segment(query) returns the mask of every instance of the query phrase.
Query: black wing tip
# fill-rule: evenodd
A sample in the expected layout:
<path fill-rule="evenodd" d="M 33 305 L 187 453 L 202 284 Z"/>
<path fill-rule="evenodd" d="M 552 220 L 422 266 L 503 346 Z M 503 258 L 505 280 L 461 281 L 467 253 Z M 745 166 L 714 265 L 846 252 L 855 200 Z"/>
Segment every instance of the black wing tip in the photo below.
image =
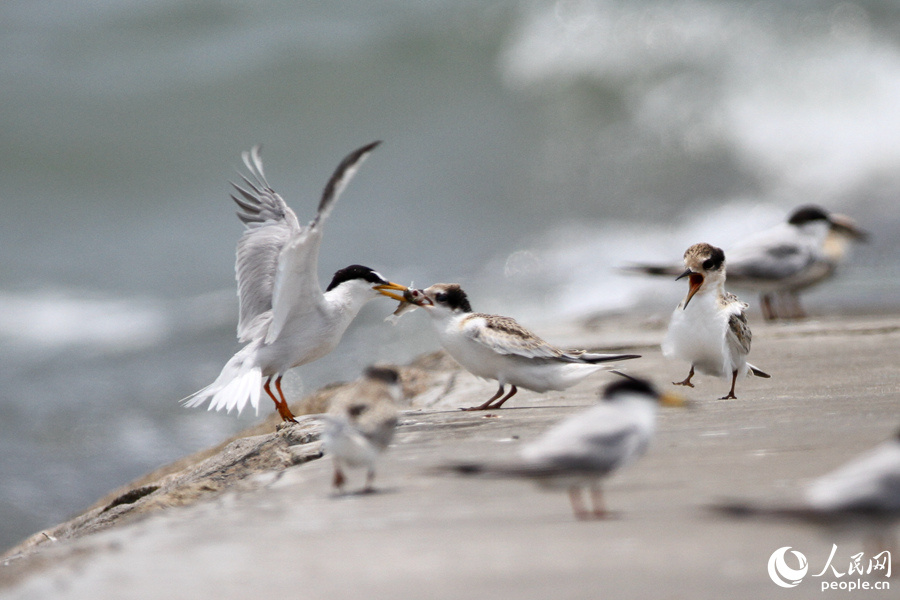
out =
<path fill-rule="evenodd" d="M 755 376 L 763 378 L 771 378 L 771 375 L 755 367 L 752 367 L 751 370 L 752 374 Z"/>
<path fill-rule="evenodd" d="M 761 508 L 745 501 L 725 501 L 715 504 L 707 505 L 707 510 L 713 513 L 732 518 L 746 518 L 766 513 Z"/>
<path fill-rule="evenodd" d="M 465 476 L 486 474 L 488 470 L 484 464 L 471 462 L 469 463 L 452 463 L 435 466 L 429 469 L 428 473 L 434 475 L 461 475 Z"/>
<path fill-rule="evenodd" d="M 597 364 L 607 362 L 615 362 L 623 360 L 628 360 L 640 358 L 642 357 L 642 355 L 630 354 L 617 354 L 617 355 L 594 357 L 586 357 L 582 356 L 581 360 L 586 363 L 593 364 Z"/>
<path fill-rule="evenodd" d="M 350 165 L 354 164 L 359 161 L 361 157 L 371 152 L 383 143 L 381 140 L 376 140 L 354 150 L 344 158 L 334 173 L 336 174 L 340 173 Z"/>
<path fill-rule="evenodd" d="M 681 272 L 681 268 L 674 268 L 670 265 L 659 265 L 639 263 L 630 264 L 618 267 L 618 270 L 627 273 L 654 276 L 666 276 L 677 275 Z"/>
<path fill-rule="evenodd" d="M 344 180 L 348 172 L 352 167 L 356 166 L 372 151 L 383 142 L 376 140 L 356 149 L 342 159 L 323 190 L 321 199 L 317 210 L 317 214 L 310 225 L 314 228 L 322 218 L 323 214 L 334 201 L 338 192 L 338 188 Z"/>

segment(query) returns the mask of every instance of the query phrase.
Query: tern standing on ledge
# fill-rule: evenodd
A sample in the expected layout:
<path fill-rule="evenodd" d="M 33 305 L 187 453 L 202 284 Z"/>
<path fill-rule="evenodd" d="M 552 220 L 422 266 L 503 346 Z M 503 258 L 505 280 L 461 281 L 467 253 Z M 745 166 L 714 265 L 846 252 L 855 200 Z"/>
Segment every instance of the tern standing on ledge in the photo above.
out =
<path fill-rule="evenodd" d="M 699 243 L 688 248 L 684 255 L 685 270 L 677 279 L 689 277 L 689 292 L 673 312 L 667 334 L 662 344 L 663 354 L 669 358 L 686 360 L 692 365 L 686 379 L 674 384 L 695 387 L 691 381 L 696 369 L 702 373 L 718 377 L 732 376 L 730 392 L 721 399 L 735 399 L 735 383 L 739 375 L 744 377 L 749 372 L 757 376 L 767 378 L 771 376 L 746 362 L 746 357 L 750 350 L 751 334 L 744 312 L 748 305 L 723 289 L 726 278 L 725 255 L 721 249 L 705 243 Z"/>
<path fill-rule="evenodd" d="M 608 385 L 602 393 L 600 403 L 590 408 L 567 417 L 521 448 L 517 462 L 502 464 L 460 463 L 443 467 L 438 470 L 459 474 L 525 478 L 533 480 L 543 487 L 567 489 L 574 515 L 579 519 L 603 519 L 608 517 L 601 486 L 604 479 L 617 470 L 633 463 L 646 452 L 656 431 L 656 413 L 659 405 L 685 406 L 683 399 L 672 393 L 661 394 L 647 381 L 634 378 L 626 378 Z M 589 490 L 593 509 L 589 512 L 584 501 L 584 490 Z"/>
<path fill-rule="evenodd" d="M 443 348 L 461 365 L 473 375 L 499 381 L 499 387 L 495 395 L 482 404 L 462 410 L 481 410 L 498 409 L 522 387 L 540 393 L 550 390 L 564 390 L 576 384 L 591 374 L 612 367 L 603 363 L 638 358 L 640 355 L 591 353 L 580 350 L 563 350 L 543 340 L 510 317 L 473 312 L 466 294 L 458 284 L 436 284 L 428 288 L 407 293 L 408 302 L 424 308 L 431 318 Z M 504 397 L 505 387 L 508 383 L 512 387 Z"/>
<path fill-rule="evenodd" d="M 317 264 L 323 224 L 338 197 L 363 161 L 380 142 L 374 142 L 352 152 L 340 163 L 325 188 L 315 217 L 306 228 L 301 226 L 295 214 L 269 185 L 264 174 L 258 146 L 242 155 L 250 176 L 241 176 L 245 187 L 232 184 L 240 196 L 231 195 L 242 211 L 237 216 L 248 226 L 237 245 L 236 272 L 240 305 L 238 332 L 239 341 L 248 343 L 230 359 L 212 384 L 183 400 L 185 407 L 196 407 L 209 400 L 209 410 L 242 410 L 248 402 L 257 410 L 262 388 L 270 396 L 283 420 L 295 422 L 281 388 L 282 375 L 288 370 L 324 357 L 336 347 L 346 329 L 365 303 L 381 294 L 399 300 L 403 298 L 387 290 L 405 291 L 406 287 L 392 283 L 368 267 L 352 265 L 336 272 L 325 292 L 321 291 L 317 273 Z M 278 396 L 270 388 L 273 378 Z"/>
<path fill-rule="evenodd" d="M 319 415 L 319 419 L 325 422 L 322 439 L 325 452 L 332 457 L 334 469 L 333 485 L 339 493 L 346 482 L 345 467 L 366 467 L 365 493 L 374 491 L 375 465 L 380 454 L 390 445 L 399 419 L 398 405 L 403 395 L 399 373 L 395 368 L 374 366 L 367 369 L 362 379 L 338 393 L 332 402 L 327 414 Z"/>

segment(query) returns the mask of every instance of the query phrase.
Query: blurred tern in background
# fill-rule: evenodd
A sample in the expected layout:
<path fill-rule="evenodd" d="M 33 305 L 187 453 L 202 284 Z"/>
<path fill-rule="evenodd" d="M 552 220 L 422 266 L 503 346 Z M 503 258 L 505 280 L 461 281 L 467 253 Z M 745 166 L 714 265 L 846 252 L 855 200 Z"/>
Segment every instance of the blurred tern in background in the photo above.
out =
<path fill-rule="evenodd" d="M 250 176 L 242 176 L 244 187 L 232 184 L 239 195 L 231 195 L 241 210 L 237 215 L 247 228 L 237 245 L 236 270 L 240 308 L 237 332 L 239 340 L 248 343 L 228 361 L 215 381 L 182 401 L 186 407 L 197 407 L 209 400 L 209 410 L 236 409 L 239 414 L 248 402 L 258 411 L 261 388 L 272 398 L 282 420 L 295 422 L 281 387 L 281 380 L 287 370 L 316 360 L 331 352 L 337 345 L 346 329 L 365 303 L 381 295 L 403 300 L 389 290 L 405 291 L 406 287 L 390 282 L 368 267 L 352 265 L 336 272 L 325 292 L 321 291 L 317 271 L 318 256 L 323 234 L 322 226 L 337 199 L 363 161 L 380 142 L 373 142 L 352 152 L 339 165 L 324 189 L 315 218 L 306 226 L 301 226 L 295 214 L 266 181 L 258 146 L 242 155 Z M 279 398 L 270 388 L 273 379 Z"/>
<path fill-rule="evenodd" d="M 403 312 L 410 303 L 423 307 L 431 318 L 443 348 L 461 365 L 472 374 L 482 378 L 498 380 L 499 387 L 495 395 L 482 404 L 462 410 L 483 410 L 498 409 L 522 387 L 540 393 L 550 390 L 564 390 L 576 384 L 588 376 L 600 370 L 611 370 L 612 366 L 603 363 L 639 358 L 637 354 L 600 354 L 577 350 L 563 350 L 543 340 L 510 317 L 473 312 L 466 294 L 458 284 L 436 284 L 426 289 L 407 292 L 396 313 Z M 510 391 L 504 396 L 506 384 L 511 386 Z"/>

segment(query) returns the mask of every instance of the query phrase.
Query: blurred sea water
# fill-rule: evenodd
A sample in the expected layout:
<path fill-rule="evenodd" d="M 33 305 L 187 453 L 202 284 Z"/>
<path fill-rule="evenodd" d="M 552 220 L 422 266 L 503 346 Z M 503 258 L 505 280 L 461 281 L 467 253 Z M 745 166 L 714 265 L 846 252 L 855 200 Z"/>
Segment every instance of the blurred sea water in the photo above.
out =
<path fill-rule="evenodd" d="M 873 235 L 835 279 L 810 295 L 807 304 L 818 314 L 895 310 L 900 283 L 900 6 L 892 2 L 665 0 L 480 1 L 404 0 L 289 2 L 144 0 L 140 2 L 17 0 L 0 4 L 0 239 L 3 261 L 0 267 L 0 548 L 66 518 L 117 485 L 241 429 L 258 418 L 182 409 L 177 400 L 208 383 L 237 348 L 233 253 L 241 228 L 227 197 L 244 149 L 261 142 L 268 178 L 304 221 L 312 216 L 323 184 L 345 153 L 375 138 L 385 142 L 362 167 L 329 220 L 321 256 L 321 276 L 360 261 L 403 283 L 462 282 L 478 310 L 510 314 L 533 326 L 619 311 L 669 311 L 683 291 L 679 286 L 620 275 L 614 268 L 632 261 L 678 261 L 685 247 L 700 240 L 722 245 L 780 221 L 797 204 L 814 202 L 851 216 Z M 298 396 L 330 381 L 354 379 L 367 362 L 402 362 L 437 346 L 424 320 L 414 313 L 393 327 L 382 321 L 394 306 L 373 301 L 333 354 L 292 374 L 289 390 Z"/>

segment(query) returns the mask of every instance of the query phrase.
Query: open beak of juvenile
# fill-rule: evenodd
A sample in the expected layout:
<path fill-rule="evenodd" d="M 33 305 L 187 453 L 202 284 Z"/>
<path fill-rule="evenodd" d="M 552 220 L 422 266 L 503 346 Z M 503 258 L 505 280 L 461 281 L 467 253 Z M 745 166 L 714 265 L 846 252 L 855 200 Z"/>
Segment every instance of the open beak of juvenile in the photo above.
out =
<path fill-rule="evenodd" d="M 393 293 L 393 291 L 405 292 L 409 289 L 407 287 L 393 282 L 389 282 L 386 284 L 381 284 L 373 286 L 373 289 L 377 291 L 381 294 L 389 297 L 395 300 L 402 301 L 406 300 L 403 295 Z"/>
<path fill-rule="evenodd" d="M 414 290 L 410 290 L 404 295 L 407 301 L 420 307 L 429 306 L 433 306 L 432 300 L 421 290 L 416 289 Z"/>
<path fill-rule="evenodd" d="M 676 278 L 677 281 L 685 277 L 689 277 L 689 291 L 684 303 L 684 308 L 686 308 L 691 299 L 697 292 L 702 285 L 704 280 L 703 274 L 693 272 L 691 269 L 686 269 L 683 273 Z"/>

